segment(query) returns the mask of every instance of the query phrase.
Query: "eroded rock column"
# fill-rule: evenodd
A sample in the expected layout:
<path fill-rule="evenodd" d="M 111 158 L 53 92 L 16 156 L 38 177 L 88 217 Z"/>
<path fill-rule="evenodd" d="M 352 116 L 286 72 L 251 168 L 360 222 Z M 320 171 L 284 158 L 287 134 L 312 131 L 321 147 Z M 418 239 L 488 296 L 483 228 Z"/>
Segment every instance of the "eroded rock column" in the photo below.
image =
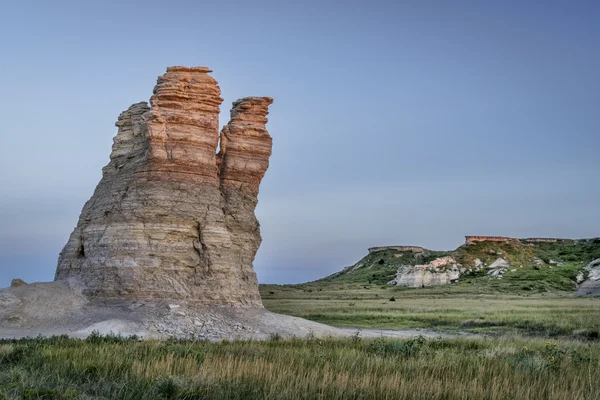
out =
<path fill-rule="evenodd" d="M 219 159 L 220 165 L 220 187 L 224 200 L 225 225 L 231 234 L 232 246 L 232 264 L 241 266 L 252 264 L 261 242 L 260 226 L 254 212 L 257 204 L 257 197 L 260 183 L 269 165 L 269 159 L 272 149 L 272 139 L 266 129 L 268 106 L 274 101 L 271 97 L 248 97 L 234 101 L 231 113 L 231 121 L 221 130 Z M 242 278 L 249 285 L 257 285 L 255 274 L 250 274 L 245 270 Z"/>
<path fill-rule="evenodd" d="M 103 170 L 103 176 L 92 197 L 84 207 L 77 226 L 59 257 L 56 280 L 66 279 L 82 288 L 87 295 L 115 298 L 153 299 L 166 298 L 186 299 L 200 302 L 261 306 L 257 282 L 252 263 L 261 240 L 258 222 L 254 214 L 260 182 L 268 166 L 268 159 L 271 152 L 271 139 L 265 128 L 267 109 L 273 99 L 249 97 L 235 102 L 231 121 L 221 132 L 221 153 L 217 156 L 220 96 L 220 89 L 205 67 L 171 67 L 158 80 L 149 106 L 145 103 L 135 104 L 121 114 L 116 124 L 119 129 L 115 138 L 110 162 Z"/>

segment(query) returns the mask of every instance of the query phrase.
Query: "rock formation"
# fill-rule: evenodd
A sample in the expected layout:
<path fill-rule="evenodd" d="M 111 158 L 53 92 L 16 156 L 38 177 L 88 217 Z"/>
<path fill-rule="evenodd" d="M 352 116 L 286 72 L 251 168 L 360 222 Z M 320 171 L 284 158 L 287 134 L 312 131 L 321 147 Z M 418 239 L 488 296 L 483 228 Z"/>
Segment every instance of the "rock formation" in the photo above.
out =
<path fill-rule="evenodd" d="M 458 281 L 461 273 L 461 265 L 452 257 L 447 256 L 438 258 L 427 264 L 411 265 L 405 265 L 399 266 L 394 280 L 387 283 L 390 285 L 408 287 L 421 287 L 442 285 Z"/>
<path fill-rule="evenodd" d="M 497 236 L 465 236 L 465 244 L 470 245 L 468 244 L 473 244 L 477 242 L 505 242 L 516 241 L 519 239 L 509 238 L 511 237 Z"/>
<path fill-rule="evenodd" d="M 575 295 L 579 296 L 583 296 L 600 297 L 600 259 L 596 259 L 588 264 L 584 269 L 586 277 L 582 272 L 580 277 L 577 278 L 578 283 L 582 282 L 575 294 Z"/>
<path fill-rule="evenodd" d="M 473 244 L 477 242 L 502 242 L 506 243 L 510 242 L 515 243 L 546 243 L 569 242 L 574 242 L 574 239 L 554 238 L 545 238 L 541 237 L 535 238 L 527 238 L 521 239 L 509 237 L 501 236 L 465 236 L 465 245 Z"/>
<path fill-rule="evenodd" d="M 325 336 L 350 334 L 332 327 L 294 317 L 272 313 L 263 309 L 252 264 L 261 241 L 259 225 L 254 213 L 260 183 L 269 165 L 272 141 L 265 127 L 271 97 L 247 97 L 234 102 L 229 123 L 219 132 L 220 89 L 205 67 L 171 67 L 159 78 L 149 105 L 145 102 L 132 105 L 119 116 L 110 160 L 92 197 L 84 206 L 77 225 L 59 257 L 55 281 L 29 284 L 16 279 L 9 288 L 0 289 L 0 338 L 63 335 L 86 337 L 93 332 L 156 338 L 174 337 L 207 340 L 236 339 L 265 339 L 274 334 L 285 336 Z"/>
<path fill-rule="evenodd" d="M 259 224 L 254 214 L 259 185 L 268 167 L 272 141 L 265 127 L 271 97 L 249 97 L 234 101 L 230 121 L 219 134 L 219 107 L 222 101 L 217 81 L 206 73 L 212 72 L 204 67 L 170 67 L 158 80 L 149 105 L 145 102 L 132 105 L 120 115 L 116 124 L 118 128 L 109 162 L 93 195 L 83 208 L 79 221 L 59 257 L 55 280 L 67 280 L 71 286 L 79 287 L 85 295 L 96 297 L 140 300 L 149 299 L 182 299 L 209 304 L 232 304 L 262 307 L 252 263 L 261 241 Z"/>
<path fill-rule="evenodd" d="M 419 246 L 401 245 L 403 246 L 386 246 L 372 247 L 368 249 L 368 252 L 371 253 L 380 251 L 391 250 L 395 250 L 401 252 L 406 252 L 423 253 L 428 251 L 424 248 Z"/>

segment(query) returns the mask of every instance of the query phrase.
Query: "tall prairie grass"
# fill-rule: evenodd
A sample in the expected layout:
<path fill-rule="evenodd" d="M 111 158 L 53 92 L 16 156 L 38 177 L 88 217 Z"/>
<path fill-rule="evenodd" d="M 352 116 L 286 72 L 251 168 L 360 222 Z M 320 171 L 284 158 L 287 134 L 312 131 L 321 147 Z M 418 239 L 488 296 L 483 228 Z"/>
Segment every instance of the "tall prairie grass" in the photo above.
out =
<path fill-rule="evenodd" d="M 180 341 L 149 341 L 95 336 L 85 341 L 69 339 L 64 337 L 15 341 L 0 341 L 0 398 L 9 399 L 265 399 L 593 399 L 600 398 L 600 347 L 597 342 L 555 341 L 509 337 L 490 339 L 429 339 L 417 338 L 408 340 L 364 339 L 357 335 L 348 339 L 279 339 L 263 342 L 240 341 L 215 343 Z"/>

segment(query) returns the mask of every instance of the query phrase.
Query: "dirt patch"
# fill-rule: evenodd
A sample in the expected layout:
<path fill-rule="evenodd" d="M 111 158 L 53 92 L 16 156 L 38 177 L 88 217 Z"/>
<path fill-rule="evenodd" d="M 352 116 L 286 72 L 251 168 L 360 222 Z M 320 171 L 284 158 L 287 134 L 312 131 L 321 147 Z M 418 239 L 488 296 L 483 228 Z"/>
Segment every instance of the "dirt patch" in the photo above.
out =
<path fill-rule="evenodd" d="M 164 300 L 150 301 L 130 301 L 87 298 L 67 283 L 60 282 L 39 283 L 0 290 L 0 338 L 16 338 L 65 334 L 74 337 L 84 338 L 95 332 L 106 335 L 111 333 L 126 336 L 136 335 L 142 338 L 162 338 L 171 337 L 212 340 L 233 339 L 264 339 L 274 335 L 285 337 L 314 335 L 319 337 L 330 336 L 346 336 L 345 332 L 333 327 L 294 317 L 272 313 L 260 307 L 243 307 L 201 304 L 187 301 Z"/>

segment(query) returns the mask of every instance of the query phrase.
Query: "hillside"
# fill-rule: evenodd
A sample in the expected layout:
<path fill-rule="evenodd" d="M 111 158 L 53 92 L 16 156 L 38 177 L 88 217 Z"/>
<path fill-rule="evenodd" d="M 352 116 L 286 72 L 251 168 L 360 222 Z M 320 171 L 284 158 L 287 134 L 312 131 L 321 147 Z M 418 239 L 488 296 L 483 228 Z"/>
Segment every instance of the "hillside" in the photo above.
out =
<path fill-rule="evenodd" d="M 452 251 L 435 251 L 413 246 L 396 246 L 372 248 L 369 253 L 355 264 L 345 268 L 341 271 L 306 285 L 341 284 L 384 285 L 408 288 L 421 288 L 451 284 L 454 290 L 467 290 L 467 286 L 477 286 L 480 290 L 493 289 L 506 292 L 519 291 L 558 291 L 573 292 L 587 277 L 588 271 L 582 269 L 594 260 L 600 258 L 600 238 L 572 240 L 568 239 L 529 239 L 495 238 L 491 240 L 481 239 L 470 241 L 468 236 L 467 243 Z"/>
<path fill-rule="evenodd" d="M 580 240 L 534 240 L 503 238 L 492 240 L 474 240 L 451 251 L 434 251 L 412 246 L 397 246 L 371 248 L 369 253 L 355 264 L 327 277 L 309 283 L 290 285 L 259 285 L 263 303 L 269 311 L 291 315 L 331 325 L 355 328 L 403 329 L 428 329 L 440 331 L 482 333 L 491 335 L 518 334 L 548 337 L 567 337 L 579 340 L 597 340 L 600 336 L 600 313 L 597 299 L 579 296 L 600 297 L 600 238 Z"/>

